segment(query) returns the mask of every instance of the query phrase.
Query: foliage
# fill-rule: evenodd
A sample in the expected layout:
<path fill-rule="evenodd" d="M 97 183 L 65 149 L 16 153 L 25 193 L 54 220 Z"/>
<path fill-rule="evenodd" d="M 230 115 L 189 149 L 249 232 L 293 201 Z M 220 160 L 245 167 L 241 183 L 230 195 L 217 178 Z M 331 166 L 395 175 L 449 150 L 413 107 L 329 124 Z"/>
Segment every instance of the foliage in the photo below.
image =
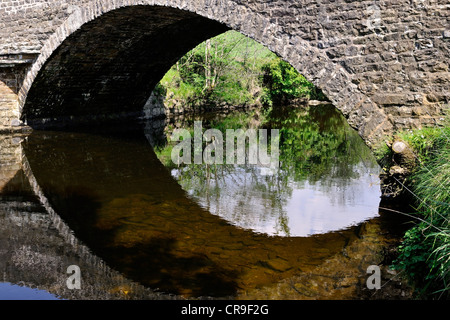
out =
<path fill-rule="evenodd" d="M 366 171 L 375 171 L 378 167 L 368 148 L 355 130 L 351 129 L 342 114 L 330 105 L 312 107 L 294 106 L 258 108 L 242 111 L 228 112 L 223 115 L 209 113 L 185 116 L 177 126 L 187 129 L 192 134 L 194 120 L 202 120 L 203 129 L 215 128 L 222 132 L 226 147 L 226 129 L 269 129 L 280 129 L 279 157 L 280 165 L 273 174 L 264 174 L 259 165 L 207 164 L 175 164 L 170 161 L 170 155 L 176 142 L 168 143 L 165 148 L 155 148 L 156 155 L 188 193 L 192 196 L 205 200 L 205 204 L 211 205 L 221 212 L 230 206 L 239 206 L 250 203 L 258 207 L 257 203 L 264 203 L 265 210 L 261 210 L 262 215 L 276 219 L 278 232 L 289 233 L 285 204 L 291 198 L 296 187 L 305 183 L 331 189 L 338 180 L 340 187 L 345 188 L 351 184 L 353 179 L 358 178 L 361 172 L 358 168 L 364 163 Z M 229 211 L 235 220 L 243 221 L 250 218 L 239 210 Z M 230 195 L 234 202 L 223 206 L 215 206 Z M 170 135 L 173 127 L 166 132 Z M 259 216 L 258 220 L 267 221 Z M 269 150 L 271 143 L 269 134 Z"/>
<path fill-rule="evenodd" d="M 302 110 L 297 108 L 287 107 L 276 110 L 281 114 L 285 113 L 283 117 L 273 114 L 273 118 L 281 120 L 273 122 L 271 126 L 282 128 L 280 133 L 281 139 L 280 143 L 284 146 L 280 154 L 280 159 L 286 167 L 290 167 L 290 174 L 294 175 L 294 179 L 303 179 L 307 176 L 310 181 L 319 181 L 324 174 L 329 174 L 332 169 L 335 173 L 342 176 L 351 177 L 355 176 L 351 165 L 361 162 L 361 156 L 366 159 L 372 158 L 370 152 L 359 136 L 348 124 L 343 116 L 339 114 L 333 106 L 318 106 Z"/>
<path fill-rule="evenodd" d="M 449 297 L 450 287 L 450 199 L 450 147 L 449 142 L 450 128 L 447 124 L 445 128 L 429 128 L 403 133 L 401 137 L 412 146 L 420 161 L 421 166 L 413 173 L 412 178 L 413 185 L 412 190 L 417 201 L 417 217 L 421 222 L 411 229 L 405 234 L 404 241 L 399 249 L 400 254 L 392 267 L 404 271 L 409 279 L 415 284 L 419 295 L 424 298 L 436 298 Z"/>
<path fill-rule="evenodd" d="M 264 102 L 269 105 L 276 104 L 281 105 L 293 100 L 304 97 L 304 98 L 325 100 L 325 98 L 321 92 L 315 88 L 313 84 L 309 82 L 288 63 L 279 59 L 274 59 L 269 63 L 265 64 L 263 67 L 264 76 L 263 74 L 264 96 Z"/>
<path fill-rule="evenodd" d="M 385 169 L 391 166 L 392 164 L 393 151 L 392 150 L 386 143 L 385 141 L 381 141 L 376 145 L 374 146 L 373 151 L 374 155 L 381 167 Z"/>
<path fill-rule="evenodd" d="M 287 180 L 301 181 L 307 178 L 311 182 L 319 181 L 323 175 L 330 174 L 343 177 L 355 177 L 356 173 L 352 169 L 352 165 L 359 163 L 361 158 L 372 159 L 372 163 L 366 165 L 375 165 L 376 163 L 370 151 L 359 136 L 348 124 L 345 119 L 333 106 L 325 105 L 314 107 L 292 107 L 266 108 L 250 111 L 245 113 L 239 112 L 228 114 L 225 118 L 213 119 L 204 122 L 204 128 L 215 128 L 224 133 L 228 129 L 267 128 L 265 129 L 280 128 L 280 166 L 279 175 L 281 180 Z M 156 150 L 157 155 L 166 159 L 170 159 L 170 153 L 173 147 L 170 143 L 164 149 Z M 193 130 L 193 125 L 188 123 L 182 127 Z M 165 162 L 166 166 L 173 168 L 176 166 Z"/>
<path fill-rule="evenodd" d="M 214 106 L 219 104 L 234 105 L 250 105 L 273 104 L 272 98 L 283 102 L 301 97 L 326 99 L 320 92 L 291 66 L 279 58 L 269 50 L 255 41 L 235 31 L 229 31 L 202 43 L 182 57 L 166 74 L 160 83 L 166 90 L 166 100 L 168 107 L 186 105 L 197 107 L 204 105 Z"/>

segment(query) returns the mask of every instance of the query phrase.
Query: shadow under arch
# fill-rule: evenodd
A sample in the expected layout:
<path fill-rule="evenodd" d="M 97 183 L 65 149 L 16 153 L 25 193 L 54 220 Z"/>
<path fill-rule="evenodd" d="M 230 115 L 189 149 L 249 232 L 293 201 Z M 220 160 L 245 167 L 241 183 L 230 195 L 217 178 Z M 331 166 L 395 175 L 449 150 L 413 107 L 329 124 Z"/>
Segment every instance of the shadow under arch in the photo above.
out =
<path fill-rule="evenodd" d="M 226 26 L 192 13 L 172 8 L 152 6 L 131 6 L 107 12 L 98 18 L 83 24 L 81 28 L 70 34 L 52 54 L 41 69 L 28 93 L 22 116 L 32 128 L 46 123 L 45 119 L 50 119 L 53 125 L 62 126 L 84 122 L 120 120 L 127 118 L 136 118 L 142 115 L 144 105 L 156 84 L 170 67 L 187 51 L 202 41 L 228 30 Z"/>
<path fill-rule="evenodd" d="M 153 289 L 189 297 L 210 296 L 218 297 L 239 295 L 246 290 L 255 290 L 287 280 L 294 276 L 311 273 L 317 267 L 337 257 L 340 263 L 344 265 L 356 259 L 343 255 L 343 251 L 356 243 L 361 248 L 365 248 L 364 242 L 373 238 L 362 236 L 378 226 L 376 222 L 368 227 L 364 224 L 344 230 L 308 237 L 285 238 L 260 234 L 238 228 L 205 210 L 189 198 L 156 157 L 144 136 L 140 139 L 128 137 L 122 133 L 117 137 L 80 133 L 46 132 L 35 131 L 31 134 L 23 144 L 24 159 L 31 184 L 44 206 L 54 211 L 54 215 L 67 225 L 67 235 L 71 233 L 111 267 L 130 279 Z M 352 298 L 363 271 L 356 268 L 352 271 L 357 273 L 355 285 L 341 297 Z M 369 257 L 376 259 L 373 254 L 374 246 L 368 243 Z M 355 256 L 359 266 L 361 257 Z"/>
<path fill-rule="evenodd" d="M 369 145 L 392 126 L 381 108 L 374 103 L 352 83 L 350 74 L 339 64 L 330 60 L 326 55 L 310 45 L 308 41 L 292 35 L 277 22 L 232 1 L 212 10 L 207 3 L 203 4 L 160 1 L 152 1 L 150 6 L 138 1 L 117 2 L 108 0 L 100 7 L 92 1 L 75 7 L 71 15 L 46 42 L 39 56 L 26 77 L 20 93 L 19 103 L 22 120 L 35 127 L 50 123 L 61 125 L 78 122 L 106 120 L 120 120 L 127 116 L 139 116 L 154 86 L 171 66 L 185 53 L 201 42 L 232 28 L 251 37 L 267 47 L 288 62 L 326 94 Z"/>

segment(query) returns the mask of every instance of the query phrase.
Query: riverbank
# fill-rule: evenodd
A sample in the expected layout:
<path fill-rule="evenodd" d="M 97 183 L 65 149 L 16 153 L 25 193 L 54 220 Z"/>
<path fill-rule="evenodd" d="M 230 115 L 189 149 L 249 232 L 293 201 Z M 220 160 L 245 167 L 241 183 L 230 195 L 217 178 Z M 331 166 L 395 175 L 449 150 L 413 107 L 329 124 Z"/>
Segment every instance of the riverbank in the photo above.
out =
<path fill-rule="evenodd" d="M 448 117 L 444 127 L 426 128 L 418 130 L 402 132 L 397 134 L 392 142 L 376 150 L 377 157 L 384 169 L 385 197 L 398 202 L 410 202 L 415 212 L 410 215 L 417 223 L 405 233 L 403 241 L 398 250 L 398 256 L 393 262 L 392 267 L 403 274 L 415 289 L 415 297 L 422 299 L 448 299 L 450 290 L 450 226 L 449 222 L 450 214 L 449 206 L 450 200 L 450 147 L 449 142 L 450 130 Z"/>
<path fill-rule="evenodd" d="M 230 31 L 216 37 L 209 39 L 187 53 L 168 71 L 156 86 L 148 104 L 156 103 L 160 100 L 164 100 L 165 107 L 171 115 L 199 109 L 205 109 L 202 111 L 219 111 L 236 106 L 256 107 L 278 105 L 284 105 L 301 100 L 328 100 L 322 92 L 309 82 L 290 65 L 268 49 L 251 39 L 235 31 Z"/>

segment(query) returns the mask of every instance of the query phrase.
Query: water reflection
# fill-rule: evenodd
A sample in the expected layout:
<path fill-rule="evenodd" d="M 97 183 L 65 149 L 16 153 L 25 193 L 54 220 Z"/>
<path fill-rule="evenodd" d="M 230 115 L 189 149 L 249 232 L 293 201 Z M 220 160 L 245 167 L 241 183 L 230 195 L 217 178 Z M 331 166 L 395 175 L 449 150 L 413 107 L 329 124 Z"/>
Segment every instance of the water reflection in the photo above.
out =
<path fill-rule="evenodd" d="M 206 127 L 221 128 L 225 137 L 225 129 L 232 127 L 281 129 L 280 168 L 274 172 L 268 168 L 249 165 L 186 165 L 174 168 L 172 163 L 166 161 L 167 167 L 171 168 L 171 174 L 192 197 L 204 208 L 237 226 L 270 235 L 291 236 L 306 236 L 340 230 L 377 216 L 380 198 L 379 167 L 374 158 L 356 132 L 350 128 L 341 114 L 333 106 L 318 106 L 311 109 L 303 106 L 296 106 L 262 112 L 260 110 L 228 115 L 225 119 L 218 116 L 202 119 Z M 163 148 L 157 148 L 158 157 L 164 162 L 164 156 L 169 154 L 173 145 L 169 144 Z M 190 126 L 188 119 L 184 126 Z"/>
<path fill-rule="evenodd" d="M 364 287 L 366 266 L 380 262 L 379 252 L 387 242 L 384 220 L 379 217 L 342 229 L 335 223 L 330 227 L 319 220 L 312 222 L 303 230 L 295 229 L 295 217 L 290 214 L 290 207 L 298 208 L 298 194 L 306 185 L 316 198 L 324 191 L 357 190 L 352 181 L 365 174 L 359 155 L 368 168 L 368 161 L 364 154 L 354 155 L 354 142 L 346 129 L 336 129 L 340 137 L 347 135 L 347 139 L 339 140 L 320 123 L 311 121 L 308 110 L 295 119 L 292 126 L 306 125 L 310 130 L 301 140 L 301 149 L 294 147 L 284 148 L 281 157 L 284 164 L 277 175 L 260 175 L 257 168 L 233 167 L 214 168 L 217 176 L 235 182 L 202 189 L 208 191 L 209 207 L 202 205 L 200 183 L 188 177 L 205 177 L 206 168 L 196 167 L 199 171 L 172 166 L 169 160 L 171 145 L 167 143 L 167 136 L 175 126 L 189 125 L 196 117 L 180 119 L 158 127 L 154 122 L 127 132 L 128 127 L 122 126 L 123 131 L 85 132 L 34 132 L 22 143 L 20 157 L 27 165 L 23 168 L 33 190 L 48 207 L 53 209 L 70 228 L 76 238 L 89 248 L 93 255 L 82 255 L 90 260 L 96 255 L 109 266 L 129 279 L 150 288 L 187 297 L 211 296 L 215 297 L 268 298 L 278 291 L 285 298 L 346 298 L 358 296 L 358 288 Z M 271 114 L 254 112 L 249 118 L 242 113 L 240 117 L 228 116 L 210 119 L 211 126 L 276 126 L 275 120 L 269 121 Z M 37 230 L 28 230 L 26 246 L 13 242 L 8 244 L 12 249 L 7 252 L 21 252 L 33 243 L 33 250 L 39 252 L 39 245 L 49 240 L 31 241 L 36 234 L 51 234 Z M 221 205 L 221 197 L 229 198 L 233 195 L 230 190 L 234 190 L 234 201 L 228 215 L 211 214 L 214 203 Z M 101 273 L 93 275 L 89 293 L 96 297 L 106 292 L 115 294 L 117 285 L 107 290 L 96 289 L 95 285 L 105 276 Z M 354 191 L 353 202 L 334 194 L 335 204 L 352 204 L 363 209 L 361 192 Z M 290 129 L 286 122 L 283 145 L 297 137 L 298 131 Z M 56 243 L 60 248 L 81 246 L 68 237 L 66 244 Z M 313 290 L 317 275 L 329 280 Z M 262 217 L 266 217 L 265 232 L 254 232 L 256 226 L 263 226 Z M 317 233 L 307 237 L 294 236 L 286 237 L 288 233 L 312 233 Z M 24 271 L 15 277 L 40 277 L 44 272 L 27 275 Z M 48 270 L 48 264 L 33 264 L 36 270 Z M 53 252 L 45 254 L 51 262 L 74 258 L 52 259 Z M 210 170 L 210 187 L 218 179 Z M 335 228 L 333 232 L 317 232 L 319 228 Z M 253 211 L 240 212 L 238 207 L 247 208 L 252 204 Z M 172 170 L 180 172 L 182 178 L 173 179 Z M 247 223 L 248 228 L 236 227 L 241 220 Z M 9 232 L 15 232 L 12 224 L 3 226 Z M 64 270 L 67 266 L 55 262 L 55 268 Z M 366 219 L 373 214 L 370 208 L 362 219 Z M 325 174 L 329 175 L 326 183 L 319 179 Z M 231 178 L 248 179 L 239 184 Z M 297 217 L 314 219 L 313 214 Z M 126 289 L 128 296 L 136 289 Z M 319 141 L 320 136 L 327 138 L 324 142 Z M 324 198 L 333 199 L 329 192 Z M 321 217 L 331 218 L 328 212 Z M 283 283 L 282 293 L 277 286 Z M 331 119 L 325 114 L 323 120 Z"/>

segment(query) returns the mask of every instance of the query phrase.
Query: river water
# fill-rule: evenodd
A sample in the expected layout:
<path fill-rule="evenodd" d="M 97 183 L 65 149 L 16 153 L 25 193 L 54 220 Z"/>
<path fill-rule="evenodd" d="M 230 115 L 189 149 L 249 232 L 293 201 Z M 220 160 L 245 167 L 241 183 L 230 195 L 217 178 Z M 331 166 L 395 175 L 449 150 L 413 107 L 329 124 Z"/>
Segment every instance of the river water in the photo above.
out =
<path fill-rule="evenodd" d="M 17 284 L 24 288 L 44 289 L 44 293 L 24 291 L 22 297 L 47 297 L 48 293 L 60 298 L 145 298 L 145 289 L 187 298 L 210 297 L 226 297 L 236 299 L 359 299 L 375 295 L 366 285 L 368 266 L 377 265 L 388 271 L 388 249 L 397 243 L 405 227 L 403 218 L 380 209 L 379 168 L 370 150 L 333 107 L 324 105 L 312 107 L 300 106 L 270 109 L 241 110 L 220 114 L 188 115 L 131 126 L 73 131 L 35 131 L 9 148 L 2 148 L 3 174 L 4 185 L 0 189 L 2 226 L 1 247 L 3 282 L 0 286 L 0 299 L 21 297 Z M 194 121 L 202 121 L 203 128 L 230 129 L 280 129 L 279 167 L 273 170 L 257 165 L 238 165 L 174 164 L 171 157 L 175 143 L 170 138 L 176 128 L 194 129 Z M 70 264 L 80 265 L 87 289 L 73 293 L 65 288 L 65 268 Z M 389 298 L 401 298 L 402 290 L 389 292 Z M 10 159 L 20 157 L 20 167 Z"/>

